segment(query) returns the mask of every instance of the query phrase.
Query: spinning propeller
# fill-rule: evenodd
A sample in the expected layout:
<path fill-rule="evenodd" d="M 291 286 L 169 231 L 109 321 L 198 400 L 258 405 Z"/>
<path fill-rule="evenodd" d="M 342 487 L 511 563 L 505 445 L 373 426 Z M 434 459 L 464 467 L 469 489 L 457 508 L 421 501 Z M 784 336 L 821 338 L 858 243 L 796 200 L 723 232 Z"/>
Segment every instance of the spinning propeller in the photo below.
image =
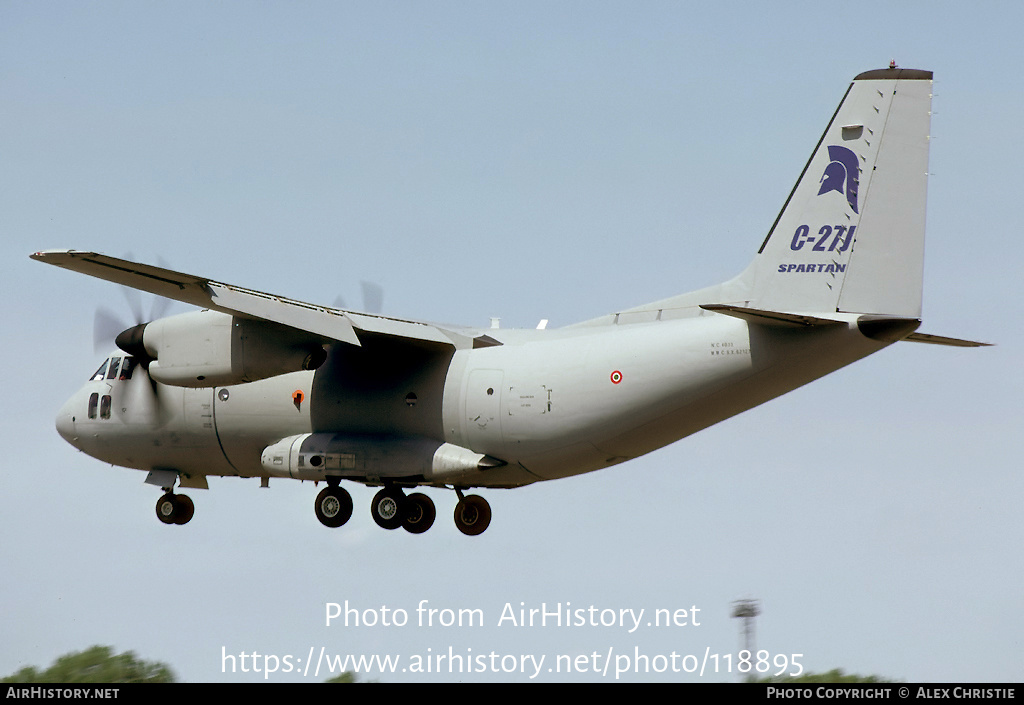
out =
<path fill-rule="evenodd" d="M 140 368 L 148 371 L 150 359 L 141 343 L 141 336 L 145 323 L 164 317 L 174 301 L 153 295 L 148 315 L 144 311 L 141 293 L 135 289 L 121 285 L 120 288 L 128 306 L 131 322 L 107 307 L 98 307 L 95 312 L 93 332 L 95 353 L 107 354 L 113 344 L 136 359 Z M 159 427 L 164 426 L 170 418 L 162 408 L 156 382 L 147 376 L 149 384 L 128 391 L 125 403 L 131 408 L 136 419 L 149 418 Z M 125 344 L 128 336 L 137 332 L 138 345 Z"/>
<path fill-rule="evenodd" d="M 383 288 L 379 285 L 371 282 L 361 281 L 362 299 L 363 307 L 360 312 L 371 314 L 381 314 L 383 310 Z M 335 300 L 333 304 L 334 308 L 348 310 L 342 297 L 339 295 Z"/>
<path fill-rule="evenodd" d="M 94 352 L 100 353 L 108 351 L 113 343 L 126 352 L 138 356 L 142 362 L 146 354 L 138 355 L 138 349 L 128 349 L 122 344 L 124 335 L 135 329 L 141 330 L 139 326 L 165 316 L 174 301 L 153 295 L 148 317 L 144 311 L 140 291 L 124 285 L 119 287 L 126 300 L 131 316 L 131 322 L 126 322 L 124 318 L 106 307 L 97 307 L 94 316 Z M 159 266 L 166 267 L 165 262 L 158 257 Z M 132 256 L 128 254 L 125 259 L 131 260 Z"/>

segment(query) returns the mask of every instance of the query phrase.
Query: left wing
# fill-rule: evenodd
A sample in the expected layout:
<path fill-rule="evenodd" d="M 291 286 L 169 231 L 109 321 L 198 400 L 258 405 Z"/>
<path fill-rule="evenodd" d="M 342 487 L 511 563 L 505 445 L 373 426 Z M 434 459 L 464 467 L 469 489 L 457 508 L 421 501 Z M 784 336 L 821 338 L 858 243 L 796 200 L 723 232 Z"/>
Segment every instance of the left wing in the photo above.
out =
<path fill-rule="evenodd" d="M 233 315 L 270 321 L 308 332 L 326 339 L 361 346 L 358 332 L 391 336 L 460 348 L 473 346 L 472 338 L 431 324 L 373 315 L 361 314 L 302 302 L 150 265 L 140 264 L 95 253 L 70 250 L 49 250 L 30 255 L 33 259 L 171 299 Z"/>

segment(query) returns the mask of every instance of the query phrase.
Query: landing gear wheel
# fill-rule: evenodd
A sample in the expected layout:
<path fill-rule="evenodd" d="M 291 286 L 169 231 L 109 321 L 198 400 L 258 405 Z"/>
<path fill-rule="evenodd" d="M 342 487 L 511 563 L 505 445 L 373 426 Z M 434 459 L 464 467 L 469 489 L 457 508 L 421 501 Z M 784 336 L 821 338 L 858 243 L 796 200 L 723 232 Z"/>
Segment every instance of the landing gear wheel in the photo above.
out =
<path fill-rule="evenodd" d="M 177 504 L 175 496 L 171 493 L 165 493 L 158 501 L 156 505 L 156 514 L 159 520 L 166 524 L 171 524 L 175 523 L 175 516 L 177 512 Z"/>
<path fill-rule="evenodd" d="M 353 509 L 353 504 L 350 494 L 343 488 L 329 486 L 319 493 L 315 501 L 315 513 L 319 521 L 324 525 L 330 528 L 336 528 L 342 526 L 350 519 Z"/>
<path fill-rule="evenodd" d="M 189 522 L 192 518 L 194 514 L 194 502 L 186 495 L 175 495 L 178 515 L 174 518 L 174 524 L 183 525 Z"/>
<path fill-rule="evenodd" d="M 460 499 L 456 507 L 454 515 L 456 527 L 466 535 L 475 536 L 484 532 L 489 525 L 491 518 L 491 510 L 489 505 L 483 497 L 476 495 L 470 495 Z"/>
<path fill-rule="evenodd" d="M 402 527 L 411 533 L 418 534 L 426 532 L 432 525 L 436 516 L 435 505 L 427 495 L 420 493 L 414 493 L 406 498 L 405 506 L 402 515 Z"/>
<path fill-rule="evenodd" d="M 169 492 L 160 497 L 156 505 L 156 514 L 159 520 L 166 524 L 184 524 L 191 520 L 194 514 L 194 503 L 187 495 L 176 495 Z"/>
<path fill-rule="evenodd" d="M 389 487 L 383 489 L 376 494 L 371 503 L 371 514 L 374 520 L 380 527 L 390 530 L 397 529 L 402 525 L 403 517 L 403 511 L 406 500 L 404 493 L 398 488 Z"/>

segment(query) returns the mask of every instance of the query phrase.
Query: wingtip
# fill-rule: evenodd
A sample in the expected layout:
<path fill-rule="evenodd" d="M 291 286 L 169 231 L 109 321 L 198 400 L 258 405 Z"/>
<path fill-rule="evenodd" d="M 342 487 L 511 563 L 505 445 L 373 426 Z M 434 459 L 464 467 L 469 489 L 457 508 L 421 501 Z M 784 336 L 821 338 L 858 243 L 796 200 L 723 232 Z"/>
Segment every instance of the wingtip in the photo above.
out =
<path fill-rule="evenodd" d="M 45 261 L 55 259 L 64 256 L 71 256 L 85 254 L 89 254 L 72 249 L 45 249 L 47 250 L 38 251 L 30 255 L 30 258 L 39 261 Z"/>

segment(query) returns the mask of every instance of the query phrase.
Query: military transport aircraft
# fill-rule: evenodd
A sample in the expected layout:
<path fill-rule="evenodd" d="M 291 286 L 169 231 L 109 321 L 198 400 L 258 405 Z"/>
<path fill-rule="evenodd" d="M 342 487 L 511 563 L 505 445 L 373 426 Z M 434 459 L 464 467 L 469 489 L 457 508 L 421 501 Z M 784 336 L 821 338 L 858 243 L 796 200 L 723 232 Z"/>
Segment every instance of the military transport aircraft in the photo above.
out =
<path fill-rule="evenodd" d="M 915 333 L 920 325 L 932 72 L 891 67 L 860 74 L 853 80 L 749 268 L 728 282 L 557 329 L 458 328 L 310 304 L 166 269 L 89 252 L 44 250 L 32 258 L 201 308 L 124 329 L 114 352 L 59 412 L 56 429 L 71 445 L 100 460 L 149 472 L 146 481 L 164 489 L 155 513 L 166 524 L 184 524 L 192 518 L 195 505 L 178 488 L 206 488 L 209 475 L 308 480 L 327 484 L 315 499 L 315 515 L 327 527 L 341 527 L 352 514 L 352 501 L 341 480 L 382 488 L 372 500 L 371 515 L 382 528 L 425 532 L 435 520 L 434 502 L 416 486 L 451 488 L 458 496 L 454 523 L 467 536 L 483 533 L 492 518 L 489 504 L 469 488 L 510 488 L 602 469 L 641 456 L 814 380 L 900 340 L 976 347 L 980 343 Z"/>

